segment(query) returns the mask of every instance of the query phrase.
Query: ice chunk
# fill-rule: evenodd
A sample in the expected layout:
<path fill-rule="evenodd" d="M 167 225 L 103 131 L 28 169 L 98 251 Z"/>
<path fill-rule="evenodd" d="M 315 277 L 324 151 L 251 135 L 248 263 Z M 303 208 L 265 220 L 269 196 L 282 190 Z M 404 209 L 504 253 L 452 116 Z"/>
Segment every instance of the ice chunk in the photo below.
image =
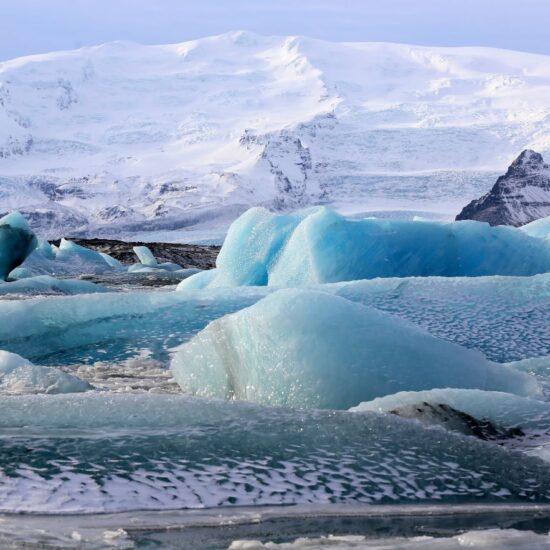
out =
<path fill-rule="evenodd" d="M 120 261 L 113 257 L 108 254 L 101 252 L 99 252 L 100 256 L 104 259 L 107 264 L 113 268 L 119 271 L 124 271 L 125 267 Z"/>
<path fill-rule="evenodd" d="M 141 264 L 148 267 L 156 267 L 158 263 L 151 251 L 148 247 L 144 246 L 136 246 L 132 248 L 134 252 L 137 256 Z"/>
<path fill-rule="evenodd" d="M 378 398 L 368 402 L 364 402 L 349 410 L 356 412 L 362 412 L 369 411 L 385 413 L 397 408 L 416 404 L 424 402 L 445 404 L 479 419 L 487 419 L 495 424 L 508 429 L 520 426 L 527 430 L 550 430 L 550 403 L 501 392 L 484 391 L 473 389 L 454 389 L 446 388 L 415 392 L 402 392 Z"/>
<path fill-rule="evenodd" d="M 539 395 L 540 389 L 534 378 L 511 368 L 492 363 L 479 353 L 436 338 L 413 325 L 394 316 L 322 292 L 289 289 L 276 292 L 251 307 L 213 322 L 178 351 L 171 364 L 174 376 L 184 392 L 207 397 L 244 400 L 273 405 L 344 409 L 366 400 L 404 390 L 417 390 L 444 387 L 471 388 L 504 391 L 521 395 Z"/>
<path fill-rule="evenodd" d="M 23 216 L 18 212 L 13 212 L 0 219 L 0 279 L 5 281 L 11 271 L 23 263 L 36 247 L 38 242 L 35 236 L 32 232 Z"/>
<path fill-rule="evenodd" d="M 86 391 L 92 388 L 88 383 L 74 376 L 52 367 L 37 366 L 16 354 L 0 350 L 0 390 L 4 393 L 20 394 L 25 393 L 69 393 Z"/>
<path fill-rule="evenodd" d="M 9 273 L 8 279 L 11 280 L 16 280 L 20 279 L 29 278 L 33 276 L 32 272 L 27 268 L 21 267 L 17 267 Z"/>
<path fill-rule="evenodd" d="M 492 227 L 484 223 L 470 221 L 449 223 L 379 219 L 347 219 L 328 209 L 320 207 L 295 214 L 278 216 L 259 208 L 248 211 L 231 226 L 217 261 L 217 269 L 211 280 L 201 277 L 198 281 L 186 283 L 182 288 L 200 284 L 212 286 L 259 285 L 294 286 L 382 277 L 435 276 L 528 275 L 550 271 L 550 243 L 529 236 L 519 229 L 508 227 Z"/>
<path fill-rule="evenodd" d="M 67 239 L 62 239 L 59 248 L 45 241 L 41 241 L 35 251 L 28 257 L 23 266 L 34 275 L 71 275 L 85 273 L 102 273 L 112 271 L 125 271 L 126 267 L 109 255 L 81 246 Z"/>
<path fill-rule="evenodd" d="M 519 228 L 527 234 L 533 237 L 545 239 L 550 239 L 550 216 L 548 217 L 542 218 L 529 223 Z"/>

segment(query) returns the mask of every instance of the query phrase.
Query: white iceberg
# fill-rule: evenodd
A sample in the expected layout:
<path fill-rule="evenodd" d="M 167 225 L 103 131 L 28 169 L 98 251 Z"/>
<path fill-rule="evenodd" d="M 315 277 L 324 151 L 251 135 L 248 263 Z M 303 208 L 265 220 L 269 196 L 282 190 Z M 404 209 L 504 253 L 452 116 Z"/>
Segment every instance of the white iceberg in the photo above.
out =
<path fill-rule="evenodd" d="M 473 388 L 506 392 L 527 396 L 540 396 L 540 387 L 533 377 L 508 367 L 491 362 L 480 353 L 436 338 L 413 325 L 394 316 L 321 292 L 294 289 L 275 292 L 251 307 L 215 320 L 179 350 L 172 361 L 172 370 L 175 378 L 185 393 L 204 397 L 243 400 L 272 405 L 321 408 L 346 409 L 363 401 L 405 390 L 422 390 L 442 387 Z"/>

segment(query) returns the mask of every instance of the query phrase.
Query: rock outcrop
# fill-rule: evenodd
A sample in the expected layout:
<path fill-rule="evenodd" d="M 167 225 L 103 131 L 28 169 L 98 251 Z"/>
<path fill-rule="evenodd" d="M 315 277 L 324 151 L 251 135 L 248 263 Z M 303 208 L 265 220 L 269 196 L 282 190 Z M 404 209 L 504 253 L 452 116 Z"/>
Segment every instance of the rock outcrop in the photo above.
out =
<path fill-rule="evenodd" d="M 471 202 L 461 211 L 455 220 L 474 220 L 487 222 L 492 225 L 503 225 L 520 226 L 550 215 L 550 166 L 544 163 L 542 155 L 532 150 L 524 150 L 510 166 L 505 174 L 499 178 L 489 193 L 478 199 Z"/>

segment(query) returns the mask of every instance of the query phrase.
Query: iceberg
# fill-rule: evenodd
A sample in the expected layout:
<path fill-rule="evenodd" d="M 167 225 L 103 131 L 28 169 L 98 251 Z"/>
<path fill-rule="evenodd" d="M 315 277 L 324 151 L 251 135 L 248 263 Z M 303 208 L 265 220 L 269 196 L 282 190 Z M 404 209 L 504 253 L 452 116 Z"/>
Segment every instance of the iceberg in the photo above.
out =
<path fill-rule="evenodd" d="M 85 273 L 100 274 L 107 272 L 121 272 L 126 270 L 126 266 L 114 258 L 104 253 L 84 247 L 66 239 L 62 239 L 58 248 L 47 241 L 39 241 L 38 246 L 26 260 L 22 266 L 29 273 L 33 275 L 72 275 Z M 17 271 L 13 276 L 17 277 Z"/>
<path fill-rule="evenodd" d="M 0 400 L 0 426 L 4 432 L 16 432 L 18 437 L 9 441 L 9 452 L 0 453 L 0 512 L 65 513 L 263 505 L 380 503 L 384 504 L 451 503 L 547 502 L 550 497 L 550 466 L 539 459 L 442 430 L 433 430 L 397 417 L 370 412 L 296 410 L 192 398 L 184 395 L 114 394 L 91 392 L 82 394 L 7 396 Z"/>
<path fill-rule="evenodd" d="M 0 280 L 6 280 L 11 271 L 23 263 L 36 247 L 38 242 L 34 234 L 30 229 L 24 217 L 18 212 L 13 212 L 1 218 L 0 219 Z"/>
<path fill-rule="evenodd" d="M 136 246 L 132 248 L 134 252 L 138 258 L 140 263 L 144 266 L 149 267 L 155 267 L 159 264 L 149 248 L 145 246 Z"/>
<path fill-rule="evenodd" d="M 246 212 L 231 226 L 218 258 L 216 270 L 209 277 L 191 278 L 180 285 L 180 289 L 210 286 L 268 285 L 286 287 L 385 277 L 514 275 L 527 276 L 550 271 L 550 243 L 530 236 L 519 229 L 501 226 L 492 227 L 485 223 L 468 221 L 450 223 L 380 219 L 348 219 L 324 207 L 318 207 L 294 214 L 277 215 L 260 208 L 254 208 Z"/>
<path fill-rule="evenodd" d="M 520 227 L 520 230 L 533 237 L 544 239 L 550 239 L 550 216 L 543 218 L 539 219 Z"/>
<path fill-rule="evenodd" d="M 495 424 L 510 429 L 519 426 L 523 429 L 534 431 L 550 431 L 550 403 L 507 393 L 472 389 L 458 389 L 446 388 L 415 392 L 402 392 L 378 398 L 368 402 L 363 402 L 349 410 L 353 412 L 363 412 L 368 411 L 382 413 L 386 413 L 399 407 L 414 405 L 425 402 L 432 403 L 444 404 L 466 413 L 476 418 L 489 420 Z"/>
<path fill-rule="evenodd" d="M 540 396 L 540 387 L 533 377 L 508 367 L 491 362 L 480 353 L 436 338 L 412 324 L 389 314 L 319 291 L 294 289 L 276 291 L 252 306 L 214 321 L 179 349 L 172 361 L 171 367 L 175 378 L 184 393 L 203 397 L 242 400 L 271 405 L 312 408 L 346 409 L 367 400 L 405 390 L 421 390 L 443 387 L 474 388 L 507 392 L 527 396 Z"/>
<path fill-rule="evenodd" d="M 48 394 L 82 392 L 92 389 L 91 385 L 77 377 L 52 367 L 38 366 L 33 364 L 19 355 L 5 351 L 0 350 L 0 389 L 2 393 L 9 394 L 46 393 Z"/>
<path fill-rule="evenodd" d="M 172 262 L 159 263 L 154 256 L 149 248 L 145 246 L 137 246 L 132 248 L 138 257 L 140 263 L 134 264 L 128 268 L 128 273 L 145 273 L 168 272 L 179 272 L 183 271 L 181 266 Z"/>

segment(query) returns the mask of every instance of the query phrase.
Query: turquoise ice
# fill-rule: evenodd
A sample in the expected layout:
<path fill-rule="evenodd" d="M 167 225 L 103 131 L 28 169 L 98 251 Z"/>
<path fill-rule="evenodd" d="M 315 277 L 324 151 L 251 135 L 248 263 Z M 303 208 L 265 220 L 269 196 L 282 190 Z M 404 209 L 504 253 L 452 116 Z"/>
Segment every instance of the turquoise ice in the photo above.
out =
<path fill-rule="evenodd" d="M 363 401 L 405 390 L 418 390 L 444 387 L 469 388 L 503 391 L 526 396 L 540 396 L 540 389 L 534 378 L 511 368 L 488 361 L 482 354 L 436 338 L 402 319 L 324 292 L 291 289 L 275 292 L 253 306 L 214 321 L 190 341 L 182 346 L 172 361 L 172 371 L 183 392 L 204 397 L 250 401 L 264 404 L 296 407 L 346 409 Z"/>
<path fill-rule="evenodd" d="M 24 217 L 18 212 L 13 212 L 0 219 L 0 279 L 5 281 L 11 271 L 23 263 L 36 247 L 38 242 L 34 234 L 30 229 Z"/>
<path fill-rule="evenodd" d="M 484 223 L 469 221 L 449 223 L 379 219 L 348 219 L 326 208 L 320 207 L 288 215 L 277 215 L 260 208 L 250 209 L 231 225 L 217 262 L 216 272 L 203 273 L 181 283 L 179 289 L 220 286 L 257 285 L 284 286 L 296 286 L 383 277 L 516 275 L 527 276 L 550 271 L 550 243 L 530 236 L 519 229 L 504 226 L 492 227 Z"/>

